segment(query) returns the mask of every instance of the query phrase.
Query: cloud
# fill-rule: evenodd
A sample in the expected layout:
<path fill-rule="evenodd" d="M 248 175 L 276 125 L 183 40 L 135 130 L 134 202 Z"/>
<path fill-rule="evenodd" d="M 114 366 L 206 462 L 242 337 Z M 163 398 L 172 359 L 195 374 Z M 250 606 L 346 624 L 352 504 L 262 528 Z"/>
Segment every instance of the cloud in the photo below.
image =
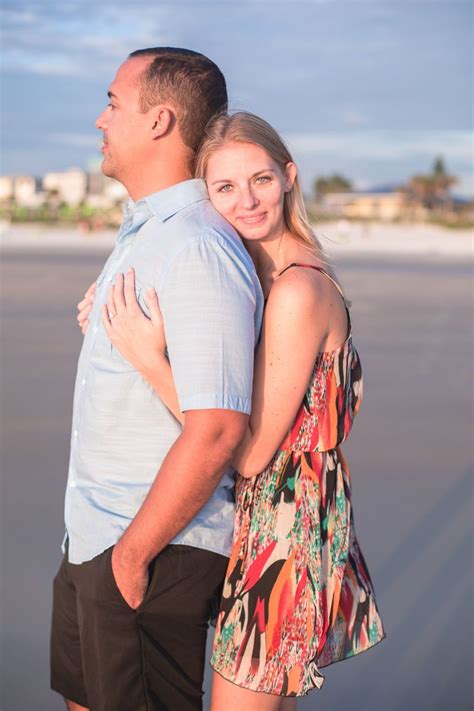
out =
<path fill-rule="evenodd" d="M 349 108 L 343 110 L 340 114 L 340 121 L 344 126 L 353 127 L 361 127 L 368 126 L 370 122 L 368 116 L 361 111 L 355 108 Z"/>
<path fill-rule="evenodd" d="M 65 6 L 53 5 L 46 0 L 39 5 L 24 2 L 22 10 L 6 8 L 2 13 L 3 39 L 3 70 L 54 76 L 75 76 L 88 77 L 100 75 L 108 75 L 132 51 L 138 47 L 166 44 L 169 10 L 164 7 L 154 7 L 151 11 L 141 13 L 137 5 L 117 11 L 116 5 L 109 2 L 99 4 L 86 0 L 80 3 L 80 9 L 74 1 Z M 95 22 L 89 22 L 92 14 Z"/>
<path fill-rule="evenodd" d="M 5 8 L 0 9 L 0 20 L 3 26 L 12 23 L 19 25 L 34 25 L 36 18 L 36 13 L 23 10 Z"/>
<path fill-rule="evenodd" d="M 83 66 L 61 57 L 56 58 L 51 55 L 49 58 L 37 61 L 30 69 L 31 73 L 45 76 L 58 77 L 62 76 L 66 77 L 81 76 L 82 74 Z"/>
<path fill-rule="evenodd" d="M 457 130 L 453 131 L 410 131 L 366 130 L 364 131 L 351 131 L 308 133 L 290 133 L 286 135 L 286 139 L 291 147 L 296 151 L 322 155 L 348 152 L 353 158 L 363 159 L 398 160 L 417 156 L 436 155 L 441 155 L 467 163 L 474 147 L 474 132 Z"/>

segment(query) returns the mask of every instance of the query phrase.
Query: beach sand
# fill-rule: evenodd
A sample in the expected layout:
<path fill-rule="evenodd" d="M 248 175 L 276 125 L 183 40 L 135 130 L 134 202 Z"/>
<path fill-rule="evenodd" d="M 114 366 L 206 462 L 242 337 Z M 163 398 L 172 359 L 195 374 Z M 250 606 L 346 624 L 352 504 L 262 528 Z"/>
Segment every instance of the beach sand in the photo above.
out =
<path fill-rule="evenodd" d="M 428 224 L 349 222 L 345 220 L 334 222 L 324 222 L 313 226 L 328 254 L 333 258 L 349 257 L 365 259 L 369 256 L 378 255 L 385 259 L 395 256 L 429 259 L 437 261 L 456 261 L 474 258 L 474 231 L 467 229 L 451 230 Z M 102 230 L 85 233 L 77 227 L 64 228 L 37 224 L 16 224 L 0 223 L 0 250 L 35 249 L 52 252 L 59 250 L 84 251 L 101 251 L 112 248 L 116 237 L 116 230 Z"/>
<path fill-rule="evenodd" d="M 361 355 L 365 380 L 365 398 L 345 450 L 352 476 L 355 525 L 373 579 L 388 637 L 383 643 L 365 654 L 325 669 L 326 685 L 299 702 L 300 711 L 459 711 L 472 708 L 472 609 L 470 521 L 471 502 L 472 362 L 472 277 L 468 258 L 442 259 L 426 253 L 382 255 L 345 253 L 335 258 L 339 276 L 353 305 L 354 339 Z M 1 711 L 60 711 L 63 702 L 49 690 L 48 653 L 51 582 L 59 563 L 74 377 L 81 336 L 75 322 L 75 304 L 98 272 L 111 243 L 86 248 L 66 249 L 61 243 L 47 249 L 12 244 L 4 251 L 1 278 L 2 319 L 1 323 L 2 369 L 1 413 L 2 443 L 2 562 L 3 663 Z"/>

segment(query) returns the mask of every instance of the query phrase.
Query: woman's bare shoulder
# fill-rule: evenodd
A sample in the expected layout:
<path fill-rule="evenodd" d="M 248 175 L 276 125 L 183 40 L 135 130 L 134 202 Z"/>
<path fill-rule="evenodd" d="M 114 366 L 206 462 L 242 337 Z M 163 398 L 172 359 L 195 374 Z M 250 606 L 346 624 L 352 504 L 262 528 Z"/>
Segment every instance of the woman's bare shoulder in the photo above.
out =
<path fill-rule="evenodd" d="M 292 267 L 276 279 L 270 291 L 267 304 L 267 309 L 276 310 L 289 310 L 297 308 L 306 314 L 313 312 L 324 304 L 327 296 L 326 284 L 324 283 L 327 279 L 317 270 L 303 267 Z"/>

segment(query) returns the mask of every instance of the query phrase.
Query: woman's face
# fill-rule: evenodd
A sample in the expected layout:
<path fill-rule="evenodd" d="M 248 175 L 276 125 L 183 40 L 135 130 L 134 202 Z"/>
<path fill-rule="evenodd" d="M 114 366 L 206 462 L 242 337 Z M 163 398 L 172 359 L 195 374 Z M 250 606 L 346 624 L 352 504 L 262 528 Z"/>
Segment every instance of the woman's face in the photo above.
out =
<path fill-rule="evenodd" d="M 292 163 L 287 163 L 285 174 L 262 147 L 251 143 L 229 142 L 211 155 L 207 165 L 206 178 L 210 199 L 215 208 L 229 221 L 245 240 L 262 240 L 280 236 L 284 228 L 283 207 L 284 193 L 292 187 L 296 174 L 296 166 Z"/>

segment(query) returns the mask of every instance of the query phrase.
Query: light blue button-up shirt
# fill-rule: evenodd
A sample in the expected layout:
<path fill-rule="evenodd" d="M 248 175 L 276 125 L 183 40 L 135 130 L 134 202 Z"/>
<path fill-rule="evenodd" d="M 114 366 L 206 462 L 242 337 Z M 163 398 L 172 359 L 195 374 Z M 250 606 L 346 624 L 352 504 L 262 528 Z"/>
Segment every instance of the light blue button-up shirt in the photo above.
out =
<path fill-rule="evenodd" d="M 154 391 L 111 344 L 101 322 L 101 307 L 107 300 L 107 289 L 119 273 L 135 268 L 137 298 L 144 311 L 148 313 L 144 298 L 149 287 L 156 288 L 163 316 L 168 352 L 181 410 L 221 408 L 250 414 L 254 350 L 261 324 L 263 297 L 252 261 L 234 230 L 211 205 L 204 181 L 189 180 L 135 202 L 129 201 L 115 247 L 98 278 L 94 303 L 79 359 L 74 399 L 70 459 L 65 506 L 69 562 L 76 564 L 89 560 L 117 542 L 139 509 L 167 453 L 181 431 L 181 427 Z M 229 470 L 209 501 L 172 542 L 194 546 L 229 556 L 234 521 L 233 474 Z"/>

